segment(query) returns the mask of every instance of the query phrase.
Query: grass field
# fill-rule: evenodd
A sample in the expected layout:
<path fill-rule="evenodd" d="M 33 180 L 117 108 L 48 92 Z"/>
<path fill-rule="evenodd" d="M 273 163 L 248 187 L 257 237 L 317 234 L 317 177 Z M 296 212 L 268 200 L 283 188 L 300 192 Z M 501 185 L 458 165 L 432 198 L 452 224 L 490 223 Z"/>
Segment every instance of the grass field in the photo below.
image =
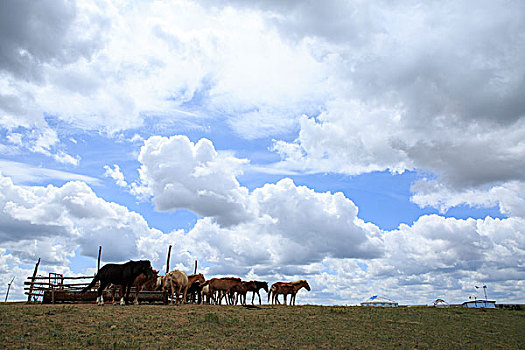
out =
<path fill-rule="evenodd" d="M 257 309 L 249 309 L 239 306 L 190 305 L 176 306 L 161 305 L 115 306 L 107 304 L 101 308 L 93 304 L 29 305 L 21 303 L 0 304 L 0 344 L 7 348 L 70 348 L 95 349 L 147 348 L 156 349 L 181 348 L 212 349 L 219 348 L 250 349 L 283 348 L 386 348 L 390 349 L 409 348 L 489 348 L 516 349 L 525 348 L 525 311 L 468 309 L 455 308 L 447 309 L 435 309 L 423 307 L 375 308 L 318 306 L 263 306 Z"/>

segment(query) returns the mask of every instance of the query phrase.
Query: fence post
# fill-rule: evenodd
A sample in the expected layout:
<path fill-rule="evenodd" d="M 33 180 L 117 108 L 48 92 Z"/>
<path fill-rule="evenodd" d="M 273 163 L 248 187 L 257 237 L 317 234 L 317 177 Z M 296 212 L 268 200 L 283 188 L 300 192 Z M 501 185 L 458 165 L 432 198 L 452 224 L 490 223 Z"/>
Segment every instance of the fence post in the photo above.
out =
<path fill-rule="evenodd" d="M 34 284 L 36 275 L 38 270 L 38 267 L 40 262 L 40 258 L 39 258 L 35 266 L 34 272 L 31 281 L 31 283 L 28 295 L 28 303 L 32 301 L 31 300 L 33 289 Z"/>
<path fill-rule="evenodd" d="M 13 278 L 9 284 L 8 282 L 8 286 L 5 299 L 5 302 L 7 302 L 8 297 L 11 285 L 13 282 L 16 276 L 14 277 Z"/>
<path fill-rule="evenodd" d="M 169 272 L 170 258 L 171 253 L 172 245 L 169 245 L 168 253 L 167 257 L 166 274 Z"/>
<path fill-rule="evenodd" d="M 100 265 L 101 255 L 102 246 L 99 246 L 98 258 L 97 269 L 97 274 L 100 269 Z"/>

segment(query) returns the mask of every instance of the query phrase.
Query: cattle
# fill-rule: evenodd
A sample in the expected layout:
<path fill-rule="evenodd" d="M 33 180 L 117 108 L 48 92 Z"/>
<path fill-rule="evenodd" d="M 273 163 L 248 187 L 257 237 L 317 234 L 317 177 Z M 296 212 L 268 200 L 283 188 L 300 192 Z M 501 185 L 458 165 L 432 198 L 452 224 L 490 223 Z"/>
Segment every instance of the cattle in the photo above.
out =
<path fill-rule="evenodd" d="M 143 273 L 150 280 L 153 276 L 153 271 L 150 260 L 131 261 L 123 264 L 106 264 L 99 270 L 90 284 L 81 290 L 83 293 L 88 291 L 95 285 L 97 281 L 100 281 L 99 287 L 97 293 L 97 304 L 100 306 L 104 305 L 103 294 L 104 289 L 110 284 L 121 285 L 124 290 L 125 287 L 126 291 L 124 300 L 124 304 L 128 305 L 128 299 L 131 286 L 137 277 Z"/>

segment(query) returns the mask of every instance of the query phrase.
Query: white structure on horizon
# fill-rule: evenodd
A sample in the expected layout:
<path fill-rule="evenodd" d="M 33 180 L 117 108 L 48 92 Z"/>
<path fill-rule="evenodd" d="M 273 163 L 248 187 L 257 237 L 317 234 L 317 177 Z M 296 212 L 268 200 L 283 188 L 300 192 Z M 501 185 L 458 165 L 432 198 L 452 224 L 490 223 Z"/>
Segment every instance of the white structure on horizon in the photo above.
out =
<path fill-rule="evenodd" d="M 485 291 L 484 292 L 485 299 L 477 299 L 477 297 L 474 297 L 474 300 L 470 300 L 462 303 L 463 308 L 496 308 L 496 301 L 491 300 L 487 300 L 487 292 L 486 294 L 487 286 L 485 285 L 481 286 L 483 287 L 475 286 L 476 290 L 481 288 Z M 468 298 L 471 299 L 471 297 Z"/>
<path fill-rule="evenodd" d="M 361 302 L 361 306 L 382 307 L 398 307 L 398 303 L 397 302 L 387 298 L 375 295 L 363 302 Z"/>
<path fill-rule="evenodd" d="M 496 301 L 481 299 L 477 299 L 475 300 L 467 301 L 462 303 L 463 308 L 496 308 Z"/>
<path fill-rule="evenodd" d="M 436 299 L 429 305 L 428 305 L 429 307 L 444 308 L 449 308 L 449 304 L 445 301 L 442 299 Z"/>

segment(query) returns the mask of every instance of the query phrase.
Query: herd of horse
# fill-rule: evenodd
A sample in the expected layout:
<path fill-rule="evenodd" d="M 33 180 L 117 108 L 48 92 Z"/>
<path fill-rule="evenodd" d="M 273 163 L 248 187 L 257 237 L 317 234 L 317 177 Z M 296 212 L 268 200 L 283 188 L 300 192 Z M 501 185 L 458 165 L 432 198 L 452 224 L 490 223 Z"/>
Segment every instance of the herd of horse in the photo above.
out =
<path fill-rule="evenodd" d="M 303 287 L 310 292 L 311 288 L 306 280 L 291 282 L 276 282 L 269 287 L 266 281 L 243 281 L 239 278 L 233 277 L 213 278 L 206 280 L 203 274 L 195 274 L 189 275 L 179 270 L 173 270 L 162 276 L 158 276 L 158 271 L 153 269 L 150 260 L 142 260 L 138 261 L 132 261 L 122 264 L 105 264 L 98 272 L 90 284 L 82 289 L 83 293 L 89 291 L 99 282 L 97 293 L 97 305 L 104 305 L 103 291 L 107 288 L 112 288 L 113 303 L 115 300 L 115 294 L 118 287 L 120 294 L 120 305 L 127 305 L 131 288 L 135 288 L 134 304 L 138 304 L 139 291 L 157 291 L 168 292 L 171 296 L 171 303 L 184 303 L 188 302 L 214 304 L 221 305 L 223 298 L 228 305 L 242 304 L 246 306 L 246 296 L 248 292 L 252 292 L 252 306 L 256 293 L 261 303 L 260 289 L 266 290 L 268 297 L 268 303 L 275 304 L 280 304 L 278 296 L 282 295 L 286 306 L 288 294 L 290 297 L 290 305 L 295 305 L 296 294 Z"/>

